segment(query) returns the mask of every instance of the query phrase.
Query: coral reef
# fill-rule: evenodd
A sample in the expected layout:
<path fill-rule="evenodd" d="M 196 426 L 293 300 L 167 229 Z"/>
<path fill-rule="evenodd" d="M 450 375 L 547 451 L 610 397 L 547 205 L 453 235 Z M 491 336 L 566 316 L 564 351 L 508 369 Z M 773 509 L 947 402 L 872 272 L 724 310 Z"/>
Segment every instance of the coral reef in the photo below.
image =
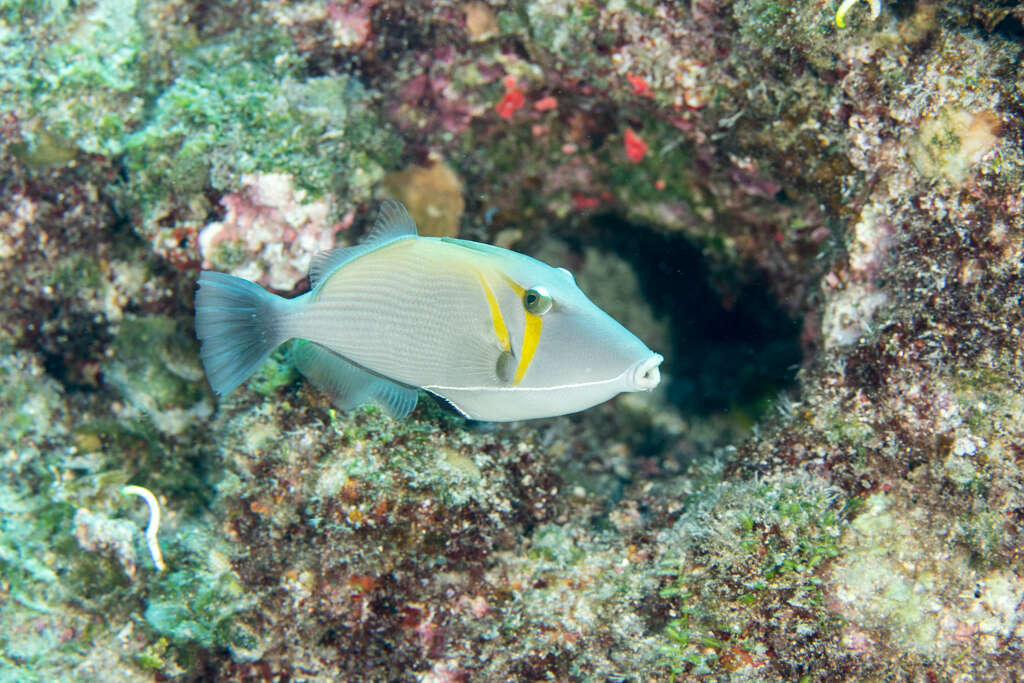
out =
<path fill-rule="evenodd" d="M 198 246 L 203 258 L 202 267 L 230 273 L 281 291 L 293 291 L 307 275 L 314 253 L 334 248 L 337 232 L 352 223 L 352 213 L 338 223 L 328 224 L 332 200 L 329 195 L 309 202 L 305 193 L 295 188 L 290 176 L 273 173 L 243 176 L 241 192 L 225 194 L 220 202 L 227 212 L 223 220 L 209 223 L 199 231 Z"/>
<path fill-rule="evenodd" d="M 784 4 L 771 0 L 678 3 L 545 0 L 415 3 L 375 0 L 203 4 L 180 0 L 43 3 L 14 0 L 0 7 L 0 278 L 6 302 L 0 325 L 0 680 L 852 680 L 987 680 L 1024 678 L 1024 413 L 1021 332 L 1024 327 L 1024 10 L 1011 3 Z M 664 385 L 652 395 L 629 395 L 576 416 L 501 426 L 467 423 L 425 397 L 407 421 L 395 422 L 371 409 L 341 415 L 297 377 L 284 348 L 233 395 L 218 401 L 205 386 L 191 321 L 197 268 L 234 271 L 284 293 L 301 293 L 313 252 L 355 242 L 371 223 L 373 198 L 403 197 L 427 231 L 510 246 L 571 268 L 586 291 L 666 356 Z M 147 508 L 121 491 L 130 484 L 151 490 L 161 509 L 162 570 L 147 545 Z"/>
<path fill-rule="evenodd" d="M 463 197 L 464 188 L 461 181 L 451 168 L 442 161 L 436 161 L 427 166 L 415 166 L 388 174 L 382 181 L 382 187 L 391 197 L 403 202 L 416 222 L 420 235 L 446 237 L 457 237 L 465 205 Z"/>

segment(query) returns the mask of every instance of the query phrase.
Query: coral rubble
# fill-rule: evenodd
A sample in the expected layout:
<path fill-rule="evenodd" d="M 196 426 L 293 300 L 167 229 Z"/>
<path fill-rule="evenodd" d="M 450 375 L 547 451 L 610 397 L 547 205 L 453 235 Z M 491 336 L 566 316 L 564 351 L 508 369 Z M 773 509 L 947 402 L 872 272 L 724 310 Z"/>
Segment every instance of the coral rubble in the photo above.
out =
<path fill-rule="evenodd" d="M 1024 677 L 1024 414 L 1021 331 L 1024 327 L 1024 10 L 1012 3 L 871 3 L 871 8 L 769 0 L 677 3 L 544 0 L 414 3 L 368 0 L 204 4 L 179 0 L 12 1 L 0 8 L 0 279 L 6 295 L 0 334 L 0 680 L 852 680 L 974 680 Z M 627 396 L 577 416 L 502 426 L 466 423 L 427 399 L 402 423 L 369 409 L 342 415 L 295 374 L 284 349 L 234 395 L 218 402 L 204 383 L 192 327 L 192 295 L 198 267 L 242 273 L 282 293 L 300 293 L 313 252 L 354 242 L 370 224 L 375 196 L 404 197 L 429 232 L 496 243 L 561 261 L 606 308 L 665 350 L 665 387 L 651 396 Z M 145 508 L 120 494 L 129 483 L 153 491 L 163 513 L 157 537 L 167 569 L 152 565 Z"/>

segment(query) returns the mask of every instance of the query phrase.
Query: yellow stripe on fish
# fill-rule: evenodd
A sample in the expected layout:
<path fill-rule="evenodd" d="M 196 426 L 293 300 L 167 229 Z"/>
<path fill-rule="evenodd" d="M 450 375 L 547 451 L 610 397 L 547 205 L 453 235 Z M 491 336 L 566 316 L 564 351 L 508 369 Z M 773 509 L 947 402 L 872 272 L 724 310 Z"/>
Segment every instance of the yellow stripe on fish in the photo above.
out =
<path fill-rule="evenodd" d="M 489 284 L 481 272 L 477 269 L 476 273 L 479 279 L 485 295 L 490 311 L 493 327 L 503 350 L 508 352 L 511 348 L 510 335 L 494 293 Z"/>
<path fill-rule="evenodd" d="M 524 308 L 525 326 L 522 345 L 519 356 L 519 360 L 512 379 L 513 386 L 521 383 L 531 363 L 538 348 L 543 325 L 541 316 L 531 313 Z M 527 290 L 506 275 L 501 276 L 521 301 Z"/>
<path fill-rule="evenodd" d="M 542 328 L 542 321 L 541 317 L 530 313 L 525 313 L 526 319 L 526 323 L 523 342 L 518 365 L 513 376 L 513 384 L 516 385 L 520 384 L 533 358 L 538 347 Z"/>

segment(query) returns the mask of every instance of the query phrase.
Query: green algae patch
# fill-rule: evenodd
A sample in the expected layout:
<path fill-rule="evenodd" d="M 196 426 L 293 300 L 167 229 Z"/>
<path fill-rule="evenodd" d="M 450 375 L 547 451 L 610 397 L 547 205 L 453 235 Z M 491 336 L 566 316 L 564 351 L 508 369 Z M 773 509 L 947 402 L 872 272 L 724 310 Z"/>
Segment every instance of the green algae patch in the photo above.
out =
<path fill-rule="evenodd" d="M 180 330 L 180 325 L 173 319 L 161 316 L 148 316 L 123 320 L 113 344 L 113 358 L 104 366 L 105 379 L 118 389 L 128 404 L 121 417 L 148 421 L 160 432 L 167 434 L 180 434 L 196 419 L 206 419 L 213 411 L 207 399 L 202 371 L 194 354 L 196 347 L 195 342 Z"/>
<path fill-rule="evenodd" d="M 551 563 L 560 568 L 568 567 L 581 561 L 584 556 L 583 550 L 579 548 L 572 536 L 568 527 L 556 525 L 546 525 L 536 530 L 531 539 L 531 554 L 538 559 Z"/>
<path fill-rule="evenodd" d="M 235 628 L 233 617 L 252 606 L 252 600 L 246 598 L 243 590 L 235 577 L 229 572 L 214 574 L 203 571 L 182 570 L 169 575 L 160 581 L 157 597 L 149 601 L 144 614 L 148 624 L 176 644 L 194 643 L 206 648 L 238 644 L 250 646 L 242 631 Z"/>
<path fill-rule="evenodd" d="M 666 581 L 658 596 L 666 601 L 667 622 L 663 628 L 662 665 L 674 675 L 698 675 L 731 671 L 755 671 L 768 662 L 773 625 L 782 615 L 794 621 L 794 627 L 827 640 L 837 628 L 837 621 L 824 606 L 822 571 L 827 563 L 839 554 L 838 541 L 853 507 L 823 480 L 804 474 L 791 474 L 763 481 L 725 482 L 712 485 L 692 496 L 693 503 L 663 540 L 668 546 L 661 564 Z"/>
<path fill-rule="evenodd" d="M 305 78 L 300 75 L 300 60 L 281 47 L 254 60 L 231 43 L 198 47 L 185 62 L 182 71 L 158 97 L 144 125 L 125 139 L 127 165 L 132 174 L 132 191 L 138 198 L 156 200 L 171 192 L 193 194 L 208 185 L 223 192 L 239 185 L 243 175 L 259 172 L 279 172 L 291 175 L 299 187 L 317 196 L 334 189 L 368 188 L 380 178 L 399 152 L 399 144 L 370 109 L 371 95 L 356 79 L 345 75 Z"/>
<path fill-rule="evenodd" d="M 4 356 L 0 361 L 0 432 L 7 443 L 14 443 L 24 437 L 36 434 L 43 434 L 50 430 L 61 430 L 65 410 L 59 384 L 43 374 L 42 368 L 33 362 L 30 356 L 23 352 L 9 354 L 9 349 L 3 349 Z"/>
<path fill-rule="evenodd" d="M 5 600 L 0 616 L 0 680 L 35 681 L 65 680 L 68 671 L 82 662 L 82 655 L 96 648 L 109 647 L 105 642 L 110 635 L 97 617 L 97 613 L 112 614 L 126 603 L 131 604 L 131 590 L 123 568 L 113 558 L 83 550 L 88 543 L 76 517 L 73 506 L 46 496 L 29 493 L 22 482 L 17 487 L 0 482 L 0 584 Z M 35 475 L 25 472 L 22 478 L 32 480 Z M 59 492 L 60 484 L 54 484 L 52 490 Z"/>
<path fill-rule="evenodd" d="M 142 116 L 145 101 L 140 95 L 147 72 L 141 68 L 141 58 L 145 48 L 145 32 L 138 18 L 138 3 L 134 0 L 103 0 L 78 8 L 72 3 L 47 3 L 21 2 L 5 3 L 0 29 L 0 54 L 5 67 L 0 73 L 0 109 L 13 109 L 23 119 L 37 122 L 23 154 L 32 164 L 44 166 L 69 160 L 79 151 L 108 155 L 121 153 L 123 137 Z"/>
<path fill-rule="evenodd" d="M 291 357 L 292 343 L 286 343 L 276 349 L 247 383 L 248 387 L 260 395 L 265 396 L 271 395 L 279 389 L 294 382 L 299 376 Z"/>
<path fill-rule="evenodd" d="M 14 601 L 45 613 L 49 611 L 48 602 L 60 594 L 59 580 L 53 566 L 55 558 L 49 550 L 47 540 L 67 522 L 66 515 L 55 514 L 47 508 L 47 502 L 40 497 L 23 495 L 5 484 L 0 489 L 0 574 L 3 579 L 5 591 Z"/>
<path fill-rule="evenodd" d="M 215 194 L 239 189 L 247 175 L 275 173 L 288 175 L 299 189 L 316 198 L 328 195 L 362 200 L 402 153 L 402 143 L 380 114 L 376 94 L 350 74 L 310 75 L 306 56 L 299 55 L 286 30 L 256 8 L 238 18 L 231 9 L 214 8 L 197 23 L 187 7 L 172 3 L 140 3 L 135 0 L 100 0 L 94 3 L 7 3 L 0 11 L 0 114 L 20 126 L 6 148 L 21 162 L 35 170 L 83 162 L 87 154 L 105 157 L 124 169 L 123 183 L 112 175 L 101 184 L 143 237 L 157 240 L 177 266 L 195 267 L 196 233 L 210 214 Z"/>

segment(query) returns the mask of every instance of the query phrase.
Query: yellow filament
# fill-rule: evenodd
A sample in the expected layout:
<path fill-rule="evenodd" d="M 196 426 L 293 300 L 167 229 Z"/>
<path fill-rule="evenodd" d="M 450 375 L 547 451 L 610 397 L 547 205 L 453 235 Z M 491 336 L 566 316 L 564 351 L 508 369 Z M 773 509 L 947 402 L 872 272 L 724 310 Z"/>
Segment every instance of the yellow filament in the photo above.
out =
<path fill-rule="evenodd" d="M 836 13 L 835 18 L 836 25 L 840 28 L 845 28 L 846 23 L 845 19 L 848 12 L 859 0 L 842 0 L 841 4 Z M 881 8 L 881 0 L 866 0 L 869 4 L 871 12 L 870 17 L 873 20 L 877 19 L 880 14 Z"/>

